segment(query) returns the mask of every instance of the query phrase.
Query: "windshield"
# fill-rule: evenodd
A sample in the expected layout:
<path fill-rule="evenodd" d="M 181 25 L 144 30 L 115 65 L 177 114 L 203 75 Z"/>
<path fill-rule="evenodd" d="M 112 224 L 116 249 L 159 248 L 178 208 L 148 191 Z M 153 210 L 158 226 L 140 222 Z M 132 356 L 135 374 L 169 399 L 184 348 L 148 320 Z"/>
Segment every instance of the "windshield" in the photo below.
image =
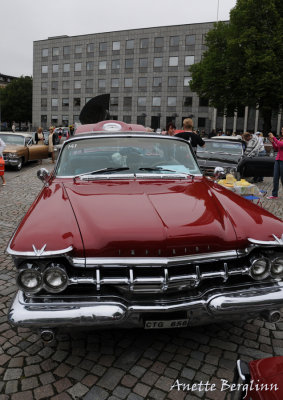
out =
<path fill-rule="evenodd" d="M 73 176 L 88 173 L 123 173 L 127 174 L 131 173 L 138 174 L 170 174 L 174 173 L 196 174 L 200 174 L 199 168 L 192 154 L 188 144 L 180 141 L 174 140 L 162 139 L 151 137 L 126 137 L 89 138 L 72 141 L 63 147 L 56 171 L 56 176 Z M 105 169 L 107 171 L 99 171 Z"/>
<path fill-rule="evenodd" d="M 235 142 L 223 142 L 219 140 L 217 141 L 206 141 L 205 143 L 205 147 L 201 148 L 198 148 L 197 153 L 203 152 L 220 153 L 224 153 L 234 155 L 242 155 L 242 144 L 239 142 L 233 143 Z"/>
<path fill-rule="evenodd" d="M 23 136 L 15 134 L 0 134 L 0 138 L 1 138 L 7 146 L 8 144 L 15 145 L 19 145 L 24 146 L 25 142 L 25 138 Z"/>

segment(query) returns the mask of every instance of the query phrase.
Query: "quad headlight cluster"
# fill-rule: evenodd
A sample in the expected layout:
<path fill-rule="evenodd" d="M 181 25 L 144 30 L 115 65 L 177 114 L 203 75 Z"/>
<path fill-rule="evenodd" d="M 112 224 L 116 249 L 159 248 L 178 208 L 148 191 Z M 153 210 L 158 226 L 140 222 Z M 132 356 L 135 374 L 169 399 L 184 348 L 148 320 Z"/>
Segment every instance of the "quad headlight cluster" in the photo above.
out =
<path fill-rule="evenodd" d="M 283 257 L 279 257 L 272 259 L 271 259 L 264 257 L 260 257 L 252 260 L 250 270 L 250 274 L 253 279 L 258 280 L 262 280 L 270 276 L 273 278 L 282 278 L 283 276 Z"/>
<path fill-rule="evenodd" d="M 38 267 L 36 264 L 30 263 L 25 263 L 22 267 L 18 274 L 17 283 L 21 290 L 27 293 L 37 293 L 43 288 L 47 291 L 51 293 L 57 293 L 63 291 L 68 285 L 68 276 L 63 266 L 59 264 L 51 263 L 42 271 Z"/>

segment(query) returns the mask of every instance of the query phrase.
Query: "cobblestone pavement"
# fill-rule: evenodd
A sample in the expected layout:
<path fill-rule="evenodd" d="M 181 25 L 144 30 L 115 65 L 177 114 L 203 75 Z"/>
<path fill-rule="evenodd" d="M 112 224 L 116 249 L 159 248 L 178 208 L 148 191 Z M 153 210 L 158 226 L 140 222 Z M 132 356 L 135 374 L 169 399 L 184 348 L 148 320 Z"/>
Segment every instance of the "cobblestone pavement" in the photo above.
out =
<path fill-rule="evenodd" d="M 15 273 L 10 256 L 4 253 L 6 245 L 15 228 L 42 186 L 41 182 L 36 178 L 37 164 L 18 172 L 10 173 L 7 187 L 0 187 L 0 226 L 1 230 L 0 261 L 0 400 L 6 399 L 19 400 L 41 399 L 66 400 L 70 399 L 99 400 L 107 399 L 112 400 L 170 399 L 179 400 L 213 399 L 222 400 L 231 398 L 229 393 L 220 390 L 223 378 L 233 384 L 234 375 L 233 370 L 237 359 L 250 360 L 276 355 L 283 355 L 283 321 L 276 324 L 256 320 L 245 322 L 234 322 L 180 330 L 154 331 L 133 330 L 71 333 L 61 333 L 54 345 L 44 345 L 33 332 L 27 329 L 17 329 L 8 325 L 6 316 L 8 308 L 16 289 L 15 282 Z M 176 379 L 183 383 L 203 382 L 216 383 L 219 390 L 208 392 L 186 392 L 169 389 Z M 263 199 L 263 206 L 276 215 L 283 219 L 283 195 L 281 191 L 281 200 L 273 201 Z M 261 186 L 270 192 L 271 188 L 271 179 L 266 179 Z M 45 160 L 42 165 L 51 169 L 51 164 Z"/>

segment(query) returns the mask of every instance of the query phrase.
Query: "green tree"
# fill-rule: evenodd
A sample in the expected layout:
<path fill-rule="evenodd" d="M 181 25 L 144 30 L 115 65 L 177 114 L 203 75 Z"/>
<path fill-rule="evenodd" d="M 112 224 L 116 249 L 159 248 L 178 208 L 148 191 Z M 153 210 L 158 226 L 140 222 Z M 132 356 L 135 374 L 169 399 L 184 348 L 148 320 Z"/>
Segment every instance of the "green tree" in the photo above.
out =
<path fill-rule="evenodd" d="M 11 125 L 12 121 L 17 121 L 20 126 L 22 122 L 32 122 L 32 78 L 28 76 L 22 77 L 15 79 L 9 84 L 4 88 L 1 89 L 1 117 L 2 121 L 6 121 Z"/>
<path fill-rule="evenodd" d="M 239 107 L 246 105 L 254 107 L 258 106 L 264 121 L 263 131 L 267 132 L 271 130 L 271 124 L 272 112 L 278 112 L 283 103 L 283 71 L 282 67 L 283 57 L 283 0 L 238 0 L 236 6 L 230 11 L 230 21 L 226 23 L 222 22 L 216 23 L 213 29 L 206 36 L 207 51 L 205 52 L 201 61 L 190 68 L 192 74 L 191 89 L 203 97 L 210 99 L 210 105 L 222 110 L 226 110 L 228 115 Z"/>

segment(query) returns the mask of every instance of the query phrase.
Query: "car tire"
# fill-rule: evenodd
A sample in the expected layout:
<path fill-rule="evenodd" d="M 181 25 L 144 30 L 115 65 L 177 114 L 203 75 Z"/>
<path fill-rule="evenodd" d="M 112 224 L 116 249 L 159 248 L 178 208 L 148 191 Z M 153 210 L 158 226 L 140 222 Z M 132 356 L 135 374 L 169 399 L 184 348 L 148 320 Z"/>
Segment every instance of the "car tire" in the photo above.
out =
<path fill-rule="evenodd" d="M 15 168 L 16 170 L 20 171 L 22 168 L 24 163 L 24 159 L 22 158 L 20 158 L 18 163 Z"/>

